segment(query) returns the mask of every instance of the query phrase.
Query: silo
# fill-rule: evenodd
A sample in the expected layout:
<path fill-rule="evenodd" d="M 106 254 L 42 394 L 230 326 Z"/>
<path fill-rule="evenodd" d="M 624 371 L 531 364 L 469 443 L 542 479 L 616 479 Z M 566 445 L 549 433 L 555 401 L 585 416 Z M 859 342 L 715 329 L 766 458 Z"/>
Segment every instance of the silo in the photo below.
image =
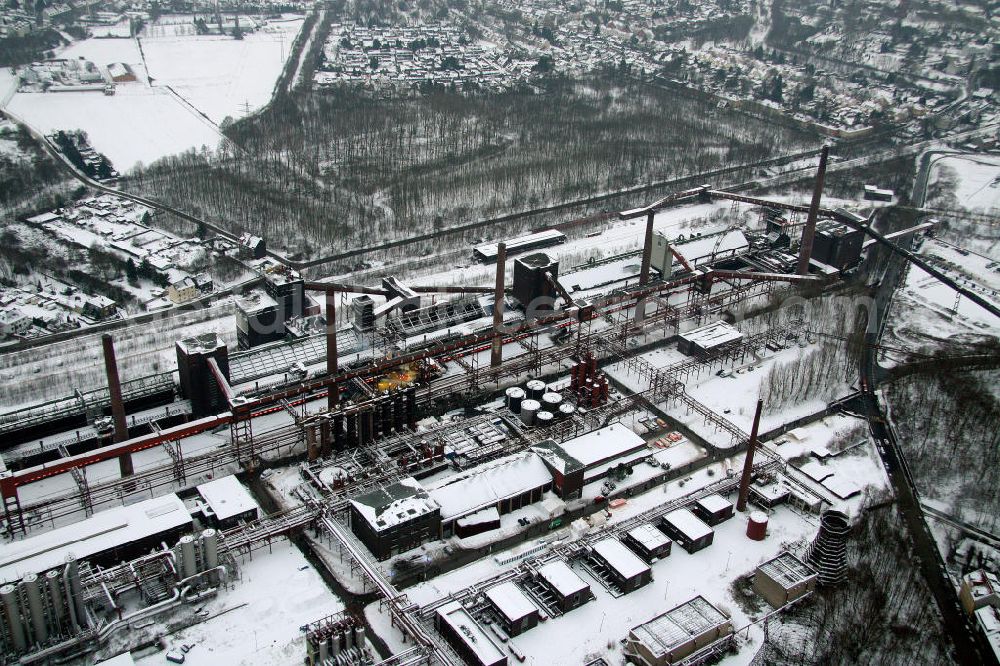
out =
<path fill-rule="evenodd" d="M 819 582 L 823 585 L 835 585 L 844 581 L 847 573 L 847 541 L 850 530 L 850 520 L 846 514 L 837 510 L 826 510 L 821 517 L 819 532 L 810 547 L 807 554 L 807 562 L 817 569 Z"/>
<path fill-rule="evenodd" d="M 197 573 L 197 563 L 195 549 L 195 538 L 191 535 L 183 535 L 179 541 L 179 545 L 182 556 L 180 564 L 180 568 L 183 578 L 189 578 L 193 576 Z"/>
<path fill-rule="evenodd" d="M 74 605 L 76 616 L 76 620 L 80 628 L 86 628 L 89 624 L 87 617 L 79 571 L 79 564 L 71 552 L 65 559 L 68 569 L 68 575 L 70 603 Z"/>
<path fill-rule="evenodd" d="M 563 402 L 559 407 L 558 416 L 561 418 L 567 418 L 571 416 L 575 413 L 576 409 L 573 405 L 567 402 Z"/>
<path fill-rule="evenodd" d="M 27 598 L 28 608 L 36 642 L 43 645 L 47 640 L 48 636 L 47 625 L 40 584 L 37 575 L 29 573 L 22 578 L 21 585 Z"/>
<path fill-rule="evenodd" d="M 536 425 L 543 427 L 549 426 L 552 422 L 554 417 L 552 412 L 541 410 L 536 414 Z"/>
<path fill-rule="evenodd" d="M 18 653 L 24 653 L 27 649 L 28 645 L 19 607 L 17 589 L 14 584 L 6 584 L 0 587 L 0 602 L 2 604 L 12 638 L 14 647 Z"/>
<path fill-rule="evenodd" d="M 765 540 L 768 522 L 768 516 L 764 512 L 758 511 L 754 511 L 749 514 L 746 532 L 747 537 L 756 541 L 760 541 Z"/>
<path fill-rule="evenodd" d="M 543 381 L 536 379 L 527 382 L 526 387 L 526 393 L 528 398 L 538 401 L 542 398 L 546 390 L 546 386 Z"/>
<path fill-rule="evenodd" d="M 54 569 L 47 572 L 45 577 L 45 581 L 52 611 L 53 626 L 58 633 L 66 624 L 66 618 L 65 595 L 62 588 L 61 575 L 59 570 Z"/>
<path fill-rule="evenodd" d="M 540 408 L 540 404 L 537 400 L 531 399 L 524 399 L 521 404 L 520 417 L 522 422 L 526 425 L 533 425 L 535 422 L 535 418 Z"/>
<path fill-rule="evenodd" d="M 548 392 L 542 395 L 542 405 L 545 410 L 552 412 L 557 411 L 563 399 L 559 393 L 552 392 Z"/>
<path fill-rule="evenodd" d="M 203 531 L 201 535 L 201 543 L 204 566 L 206 570 L 215 568 L 219 565 L 218 552 L 218 535 L 215 529 L 210 528 Z"/>
<path fill-rule="evenodd" d="M 519 387 L 509 387 L 505 393 L 505 402 L 506 406 L 513 414 L 520 414 L 521 404 L 525 397 L 525 391 Z"/>

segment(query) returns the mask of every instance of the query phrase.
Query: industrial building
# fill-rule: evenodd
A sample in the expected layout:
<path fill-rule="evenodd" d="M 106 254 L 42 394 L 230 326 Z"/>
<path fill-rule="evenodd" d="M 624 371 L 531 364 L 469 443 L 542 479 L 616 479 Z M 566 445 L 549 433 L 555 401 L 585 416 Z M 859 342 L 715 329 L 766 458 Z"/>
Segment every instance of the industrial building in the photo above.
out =
<path fill-rule="evenodd" d="M 627 594 L 651 582 L 652 574 L 650 567 L 616 538 L 610 537 L 593 543 L 590 560 L 591 565 L 602 578 L 607 577 L 611 584 L 623 593 Z"/>
<path fill-rule="evenodd" d="M 556 230 L 547 230 L 505 241 L 506 250 L 508 254 L 540 249 L 566 242 L 566 235 Z M 486 262 L 496 262 L 498 255 L 498 243 L 488 243 L 477 246 L 473 249 L 473 256 L 476 260 Z"/>
<path fill-rule="evenodd" d="M 585 484 L 604 478 L 616 464 L 634 464 L 652 455 L 653 451 L 647 447 L 645 440 L 622 423 L 613 423 L 608 426 L 575 438 L 568 439 L 561 444 L 551 440 L 546 440 L 533 447 L 551 471 L 553 478 L 553 490 L 564 499 L 579 497 Z"/>
<path fill-rule="evenodd" d="M 840 270 L 844 270 L 858 262 L 860 259 L 864 237 L 863 232 L 831 220 L 825 220 L 817 223 L 812 255 L 813 260 L 817 261 Z"/>
<path fill-rule="evenodd" d="M 754 590 L 759 594 L 773 607 L 779 608 L 800 598 L 815 589 L 817 578 L 817 572 L 792 554 L 786 551 L 757 567 L 753 581 Z"/>
<path fill-rule="evenodd" d="M 539 567 L 537 571 L 538 580 L 552 599 L 554 604 L 561 612 L 566 613 L 590 601 L 593 597 L 589 585 L 585 582 L 562 560 L 553 560 Z"/>
<path fill-rule="evenodd" d="M 688 509 L 682 508 L 670 512 L 661 519 L 659 526 L 670 538 L 679 544 L 690 553 L 696 552 L 712 544 L 714 537 L 714 530 L 703 522 Z"/>
<path fill-rule="evenodd" d="M 435 616 L 435 625 L 439 632 L 467 663 L 476 666 L 502 666 L 508 663 L 504 652 L 472 617 L 459 602 L 453 601 L 439 608 Z"/>
<path fill-rule="evenodd" d="M 518 587 L 514 582 L 508 581 L 487 590 L 485 594 L 486 598 L 494 609 L 505 632 L 510 636 L 516 636 L 536 626 L 539 620 L 539 610 Z"/>
<path fill-rule="evenodd" d="M 364 494 L 350 500 L 350 520 L 352 531 L 377 559 L 383 560 L 416 547 L 431 539 L 437 538 L 441 528 L 441 508 L 413 478 L 406 478 L 396 483 Z"/>
<path fill-rule="evenodd" d="M 243 350 L 284 339 L 287 334 L 286 324 L 292 319 L 318 312 L 318 306 L 309 301 L 304 290 L 304 281 L 298 273 L 272 260 L 262 260 L 257 268 L 263 278 L 263 286 L 235 298 L 237 337 L 239 349 Z"/>
<path fill-rule="evenodd" d="M 650 563 L 670 555 L 672 542 L 663 532 L 651 524 L 647 523 L 627 531 L 623 537 L 623 542 L 646 561 Z"/>
<path fill-rule="evenodd" d="M 978 569 L 963 576 L 959 594 L 959 598 L 966 612 L 972 615 L 977 609 L 987 606 L 1000 607 L 1000 580 L 995 574 L 984 569 Z"/>
<path fill-rule="evenodd" d="M 711 494 L 696 500 L 691 507 L 694 514 L 708 525 L 713 526 L 717 525 L 733 517 L 734 513 L 734 505 L 719 494 Z"/>
<path fill-rule="evenodd" d="M 557 291 L 553 282 L 558 279 L 559 261 L 545 252 L 537 252 L 515 259 L 514 263 L 513 286 L 513 296 L 525 310 L 529 319 L 533 317 L 533 313 L 551 311 L 554 307 Z"/>
<path fill-rule="evenodd" d="M 697 357 L 705 357 L 723 352 L 733 346 L 738 345 L 743 336 L 740 332 L 731 325 L 720 320 L 711 324 L 694 329 L 678 335 L 678 350 L 685 355 Z"/>
<path fill-rule="evenodd" d="M 696 597 L 632 629 L 626 638 L 624 650 L 626 657 L 638 664 L 645 666 L 667 666 L 681 661 L 692 654 L 712 644 L 722 642 L 733 635 L 733 628 L 729 618 L 713 605 L 701 596 Z"/>
<path fill-rule="evenodd" d="M 260 508 L 247 489 L 239 481 L 235 475 L 230 475 L 200 485 L 196 488 L 203 503 L 202 513 L 208 525 L 220 529 L 228 529 L 236 526 L 241 522 L 256 520 L 260 515 Z"/>

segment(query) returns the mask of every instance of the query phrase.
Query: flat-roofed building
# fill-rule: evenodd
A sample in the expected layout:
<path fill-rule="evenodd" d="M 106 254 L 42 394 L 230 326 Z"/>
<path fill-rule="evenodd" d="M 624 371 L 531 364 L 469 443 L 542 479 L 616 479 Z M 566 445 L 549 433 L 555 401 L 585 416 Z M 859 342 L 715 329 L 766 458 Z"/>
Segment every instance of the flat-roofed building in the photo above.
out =
<path fill-rule="evenodd" d="M 663 532 L 651 524 L 647 523 L 631 529 L 623 536 L 623 542 L 635 552 L 648 562 L 650 562 L 667 557 L 671 553 L 672 542 Z"/>
<path fill-rule="evenodd" d="M 817 572 L 789 552 L 784 552 L 757 567 L 754 579 L 754 590 L 775 608 L 779 608 L 801 597 L 815 589 L 817 577 Z"/>
<path fill-rule="evenodd" d="M 740 343 L 743 336 L 734 326 L 722 321 L 718 321 L 678 335 L 678 350 L 685 355 L 703 357 L 720 353 Z"/>
<path fill-rule="evenodd" d="M 539 579 L 542 584 L 554 598 L 556 606 L 564 613 L 572 610 L 589 601 L 592 597 L 589 585 L 580 578 L 569 566 L 565 561 L 557 560 L 544 564 L 538 569 Z"/>
<path fill-rule="evenodd" d="M 476 666 L 499 666 L 508 664 L 504 650 L 497 646 L 485 631 L 471 616 L 459 602 L 453 601 L 439 608 L 435 616 L 435 626 L 439 632 L 467 663 Z"/>
<path fill-rule="evenodd" d="M 665 666 L 679 662 L 693 653 L 733 635 L 733 628 L 729 618 L 702 596 L 696 597 L 630 630 L 625 643 L 624 651 L 627 658 L 644 666 Z"/>
<path fill-rule="evenodd" d="M 360 495 L 350 500 L 352 530 L 378 560 L 385 560 L 395 555 L 417 547 L 429 540 L 437 538 L 440 531 L 441 517 L 440 506 L 433 500 L 416 480 L 408 477 L 386 487 Z"/>
<path fill-rule="evenodd" d="M 959 596 L 961 602 L 967 613 L 972 614 L 977 609 L 986 606 L 1000 606 L 1000 582 L 996 575 L 983 569 L 979 569 L 963 576 Z"/>
<path fill-rule="evenodd" d="M 495 610 L 504 629 L 511 636 L 516 636 L 530 629 L 538 624 L 539 618 L 539 610 L 518 587 L 514 582 L 508 581 L 487 590 L 485 594 L 488 601 Z"/>
<path fill-rule="evenodd" d="M 710 545 L 714 539 L 714 530 L 703 522 L 688 509 L 681 508 L 670 512 L 663 517 L 658 527 L 691 554 Z"/>
<path fill-rule="evenodd" d="M 222 529 L 227 529 L 235 526 L 242 521 L 251 521 L 257 519 L 260 513 L 260 508 L 245 486 L 241 484 L 235 475 L 230 475 L 199 485 L 197 490 L 205 505 L 203 512 L 210 523 L 215 527 Z"/>
<path fill-rule="evenodd" d="M 542 458 L 552 471 L 554 491 L 565 499 L 579 497 L 584 484 L 598 480 L 607 475 L 612 467 L 619 464 L 633 464 L 650 456 L 653 452 L 642 438 L 622 423 L 614 423 L 605 427 L 566 441 L 560 444 L 550 440 L 542 441 L 532 449 Z"/>
<path fill-rule="evenodd" d="M 621 592 L 628 593 L 648 584 L 652 579 L 652 571 L 648 565 L 620 541 L 614 538 L 605 538 L 593 544 L 591 553 L 593 559 Z"/>
<path fill-rule="evenodd" d="M 695 501 L 691 508 L 695 514 L 708 525 L 714 526 L 723 522 L 733 517 L 734 513 L 734 507 L 732 503 L 718 494 L 711 494 Z"/>

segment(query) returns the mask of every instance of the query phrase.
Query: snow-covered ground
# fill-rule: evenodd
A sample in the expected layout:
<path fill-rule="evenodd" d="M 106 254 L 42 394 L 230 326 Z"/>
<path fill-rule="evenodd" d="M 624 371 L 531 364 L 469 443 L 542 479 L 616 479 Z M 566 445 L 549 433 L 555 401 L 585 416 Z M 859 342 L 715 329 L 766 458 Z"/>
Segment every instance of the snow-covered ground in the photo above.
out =
<path fill-rule="evenodd" d="M 301 662 L 305 654 L 305 646 L 300 626 L 344 610 L 343 603 L 331 593 L 318 573 L 307 561 L 297 547 L 284 538 L 278 538 L 266 549 L 255 552 L 251 560 L 245 557 L 239 568 L 240 579 L 235 586 L 204 603 L 204 609 L 212 615 L 205 621 L 167 636 L 168 650 L 179 651 L 181 645 L 194 645 L 185 656 L 185 664 L 192 666 L 212 666 L 244 664 L 258 666 L 281 666 Z M 164 652 L 156 651 L 135 659 L 140 666 L 159 666 L 165 663 Z"/>
<path fill-rule="evenodd" d="M 986 213 L 996 213 L 1000 208 L 1000 155 L 955 155 L 934 160 L 931 170 L 930 179 L 932 183 L 940 177 L 942 173 L 953 173 L 956 178 L 953 194 L 958 205 L 970 211 Z"/>

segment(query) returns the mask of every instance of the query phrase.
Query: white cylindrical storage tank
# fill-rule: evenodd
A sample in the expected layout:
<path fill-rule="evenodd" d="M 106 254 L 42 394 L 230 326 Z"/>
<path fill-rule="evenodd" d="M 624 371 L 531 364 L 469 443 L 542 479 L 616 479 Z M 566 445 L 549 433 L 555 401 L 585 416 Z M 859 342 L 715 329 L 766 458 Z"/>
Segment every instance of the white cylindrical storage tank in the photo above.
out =
<path fill-rule="evenodd" d="M 61 574 L 59 570 L 54 569 L 47 572 L 45 579 L 47 589 L 53 614 L 53 624 L 60 629 L 65 625 L 66 608 L 65 610 L 65 598 L 61 582 Z"/>
<path fill-rule="evenodd" d="M 365 629 L 364 625 L 360 625 L 356 627 L 356 633 L 355 637 L 356 643 L 359 649 L 364 650 L 366 638 L 365 633 Z"/>
<path fill-rule="evenodd" d="M 76 612 L 76 620 L 80 628 L 89 626 L 83 595 L 78 562 L 72 553 L 68 553 L 65 559 L 68 569 L 68 576 L 69 590 L 66 591 L 69 598 L 69 603 L 73 604 Z"/>
<path fill-rule="evenodd" d="M 543 381 L 535 379 L 527 382 L 526 387 L 527 397 L 537 401 L 541 399 L 546 390 L 546 386 Z"/>
<path fill-rule="evenodd" d="M 521 404 L 520 419 L 526 425 L 534 425 L 536 416 L 540 408 L 540 404 L 537 400 L 531 399 L 525 399 Z"/>
<path fill-rule="evenodd" d="M 320 664 L 325 664 L 329 657 L 329 649 L 328 640 L 324 639 L 319 642 L 319 656 Z"/>
<path fill-rule="evenodd" d="M 217 545 L 218 547 L 218 535 L 215 529 L 210 528 L 203 531 L 201 536 L 201 540 L 203 559 L 206 570 L 215 568 L 219 565 Z"/>
<path fill-rule="evenodd" d="M 540 410 L 536 416 L 536 425 L 543 427 L 550 425 L 554 419 L 553 413 L 548 411 Z"/>
<path fill-rule="evenodd" d="M 180 550 L 182 554 L 181 570 L 183 578 L 188 578 L 197 574 L 197 563 L 195 549 L 195 538 L 191 535 L 183 535 L 179 541 Z"/>
<path fill-rule="evenodd" d="M 37 575 L 30 573 L 24 576 L 21 583 L 27 597 L 28 604 L 28 608 L 36 642 L 42 644 L 46 642 L 48 635 L 46 620 L 39 581 Z"/>
<path fill-rule="evenodd" d="M 571 416 L 575 414 L 576 409 L 573 405 L 566 402 L 564 402 L 559 406 L 558 415 L 562 418 L 566 418 Z"/>
<path fill-rule="evenodd" d="M 332 656 L 335 658 L 340 654 L 341 650 L 341 636 L 338 630 L 338 632 L 332 634 L 330 638 L 330 643 Z"/>
<path fill-rule="evenodd" d="M 548 392 L 543 395 L 542 400 L 543 407 L 547 410 L 551 412 L 557 411 L 563 399 L 559 393 L 552 392 Z"/>
<path fill-rule="evenodd" d="M 19 653 L 26 651 L 28 645 L 23 623 L 22 623 L 18 601 L 17 588 L 12 584 L 6 584 L 0 587 L 0 602 L 3 606 L 7 618 L 8 624 L 15 648 Z"/>
<path fill-rule="evenodd" d="M 509 387 L 505 393 L 505 405 L 510 411 L 516 414 L 520 413 L 521 404 L 525 396 L 524 390 L 519 387 Z"/>

